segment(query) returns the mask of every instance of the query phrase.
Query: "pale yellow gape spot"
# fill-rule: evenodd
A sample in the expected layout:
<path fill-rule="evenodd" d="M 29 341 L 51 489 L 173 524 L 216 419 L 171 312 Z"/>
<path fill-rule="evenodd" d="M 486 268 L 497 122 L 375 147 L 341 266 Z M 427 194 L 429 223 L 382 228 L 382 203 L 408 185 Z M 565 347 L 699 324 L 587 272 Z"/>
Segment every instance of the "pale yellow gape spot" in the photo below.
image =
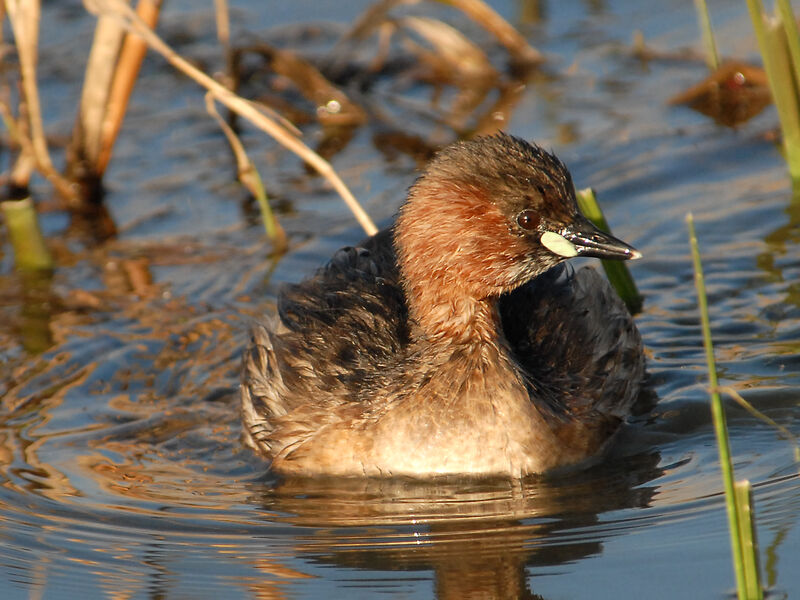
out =
<path fill-rule="evenodd" d="M 559 234 L 554 232 L 547 231 L 543 233 L 540 240 L 543 245 L 552 252 L 562 257 L 569 258 L 577 256 L 578 252 L 574 244 Z"/>

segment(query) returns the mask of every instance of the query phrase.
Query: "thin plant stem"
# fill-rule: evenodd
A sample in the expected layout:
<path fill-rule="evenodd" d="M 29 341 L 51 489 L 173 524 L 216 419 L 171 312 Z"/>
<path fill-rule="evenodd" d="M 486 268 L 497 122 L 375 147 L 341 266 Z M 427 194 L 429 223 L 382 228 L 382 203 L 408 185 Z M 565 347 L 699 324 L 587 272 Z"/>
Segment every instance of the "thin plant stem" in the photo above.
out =
<path fill-rule="evenodd" d="M 228 88 L 235 90 L 238 83 L 238 78 L 236 75 L 236 67 L 234 55 L 230 41 L 230 14 L 227 0 L 214 0 L 216 28 L 217 30 L 217 37 L 222 49 L 225 66 L 224 75 L 219 77 Z"/>
<path fill-rule="evenodd" d="M 738 595 L 740 600 L 747 598 L 747 585 L 745 572 L 739 520 L 734 485 L 733 469 L 729 446 L 726 420 L 719 393 L 717 392 L 718 384 L 713 347 L 711 337 L 710 324 L 703 272 L 695 229 L 693 216 L 690 212 L 686 218 L 689 231 L 690 243 L 694 269 L 694 278 L 700 312 L 704 346 L 709 376 L 712 417 L 716 436 L 726 502 L 726 509 L 728 518 L 733 559 Z"/>
<path fill-rule="evenodd" d="M 18 123 L 13 116 L 11 110 L 5 100 L 0 100 L 0 117 L 12 141 L 19 146 L 19 153 L 9 174 L 9 181 L 11 185 L 19 190 L 27 190 L 33 172 L 36 167 L 36 162 L 31 142 L 25 134 L 26 122 L 23 116 Z M 23 102 L 19 107 L 22 111 L 25 106 Z"/>
<path fill-rule="evenodd" d="M 53 166 L 48 149 L 43 126 L 36 74 L 38 55 L 38 39 L 41 10 L 40 0 L 4 0 L 14 36 L 19 58 L 23 92 L 27 110 L 33 154 L 39 169 L 65 198 L 75 197 L 75 192 L 69 182 L 58 173 Z"/>
<path fill-rule="evenodd" d="M 738 404 L 752 415 L 775 428 L 779 433 L 783 437 L 791 443 L 794 447 L 795 462 L 800 462 L 800 445 L 797 437 L 787 428 L 781 425 L 757 409 L 740 395 L 734 388 L 727 386 L 717 387 L 717 391 L 727 394 L 733 398 Z"/>
<path fill-rule="evenodd" d="M 719 67 L 719 61 L 716 44 L 710 20 L 708 8 L 706 0 L 694 0 L 695 7 L 697 12 L 705 54 L 706 63 L 711 71 L 716 71 Z"/>
<path fill-rule="evenodd" d="M 735 482 L 734 487 L 736 498 L 737 515 L 740 526 L 741 543 L 744 563 L 743 567 L 746 583 L 746 599 L 751 600 L 760 600 L 764 597 L 760 582 L 758 554 L 752 507 L 753 503 L 750 481 L 745 480 Z"/>
<path fill-rule="evenodd" d="M 269 204 L 263 183 L 259 173 L 248 156 L 240 140 L 228 123 L 224 120 L 216 109 L 213 96 L 210 92 L 205 95 L 207 111 L 219 124 L 230 144 L 236 160 L 239 180 L 250 192 L 258 202 L 267 236 L 271 240 L 276 251 L 280 253 L 285 252 L 288 246 L 288 240 L 285 232 L 276 218 Z"/>
<path fill-rule="evenodd" d="M 230 54 L 230 21 L 227 0 L 214 0 L 217 34 L 218 40 L 222 46 L 226 57 Z"/>
<path fill-rule="evenodd" d="M 142 37 L 149 46 L 163 56 L 167 61 L 214 95 L 215 99 L 231 110 L 242 116 L 267 133 L 282 145 L 303 159 L 330 183 L 343 199 L 367 234 L 372 236 L 379 230 L 329 163 L 307 146 L 285 127 L 266 115 L 259 107 L 234 93 L 192 65 L 175 52 L 148 27 L 144 24 L 132 10 L 120 0 L 83 0 L 87 9 L 95 14 L 104 14 L 115 15 L 121 19 L 125 27 Z"/>
<path fill-rule="evenodd" d="M 38 36 L 41 8 L 39 0 L 6 0 L 6 6 L 14 36 L 20 63 L 20 71 L 22 79 L 22 85 L 28 110 L 31 134 L 34 149 L 42 164 L 52 168 L 46 142 L 42 120 L 36 75 L 38 56 Z"/>

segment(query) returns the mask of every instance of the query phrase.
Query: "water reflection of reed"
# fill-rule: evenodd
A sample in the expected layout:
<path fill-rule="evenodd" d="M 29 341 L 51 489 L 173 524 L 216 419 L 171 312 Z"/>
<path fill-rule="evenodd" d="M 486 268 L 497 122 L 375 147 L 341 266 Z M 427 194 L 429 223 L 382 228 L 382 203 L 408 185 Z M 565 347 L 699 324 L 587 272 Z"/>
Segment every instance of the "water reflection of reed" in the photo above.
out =
<path fill-rule="evenodd" d="M 656 488 L 642 485 L 660 475 L 658 454 L 643 454 L 614 465 L 551 480 L 532 480 L 524 482 L 446 479 L 429 482 L 402 480 L 290 480 L 259 491 L 264 508 L 297 526 L 314 527 L 314 533 L 298 542 L 296 552 L 323 563 L 363 570 L 406 571 L 433 570 L 437 599 L 482 599 L 541 598 L 530 590 L 525 570 L 528 566 L 561 565 L 601 553 L 603 536 L 595 527 L 602 512 L 649 506 Z M 593 533 L 581 534 L 582 529 L 591 527 Z"/>

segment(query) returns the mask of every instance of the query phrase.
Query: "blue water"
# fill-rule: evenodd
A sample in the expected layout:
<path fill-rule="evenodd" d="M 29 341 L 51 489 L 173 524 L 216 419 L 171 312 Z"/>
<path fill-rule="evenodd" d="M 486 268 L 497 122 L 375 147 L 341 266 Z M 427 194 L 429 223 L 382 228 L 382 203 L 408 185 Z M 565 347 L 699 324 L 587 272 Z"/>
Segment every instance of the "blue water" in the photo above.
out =
<path fill-rule="evenodd" d="M 67 230 L 68 218 L 57 210 L 43 213 L 42 223 L 60 264 L 51 282 L 35 283 L 16 275 L 5 229 L 0 239 L 0 598 L 729 598 L 735 589 L 716 449 L 706 397 L 706 374 L 685 222 L 685 213 L 694 212 L 704 263 L 721 380 L 794 434 L 800 433 L 800 217 L 781 157 L 768 135 L 778 123 L 773 108 L 735 130 L 723 128 L 684 107 L 669 107 L 665 100 L 706 76 L 703 61 L 668 58 L 642 63 L 629 50 L 636 29 L 653 49 L 666 53 L 699 45 L 692 3 L 676 4 L 664 15 L 662 2 L 612 2 L 545 4 L 541 22 L 522 22 L 518 3 L 492 3 L 549 57 L 545 74 L 528 80 L 504 129 L 552 148 L 568 165 L 578 187 L 594 186 L 615 233 L 645 253 L 631 268 L 646 303 L 637 321 L 647 344 L 649 372 L 659 402 L 651 413 L 632 420 L 608 460 L 584 473 L 523 483 L 446 481 L 431 485 L 404 483 L 277 482 L 241 443 L 236 391 L 240 355 L 250 320 L 273 312 L 276 290 L 322 264 L 332 251 L 364 235 L 332 190 L 265 136 L 245 126 L 243 138 L 291 239 L 289 254 L 272 258 L 254 207 L 236 181 L 227 142 L 204 110 L 202 92 L 154 55 L 146 60 L 107 178 L 107 204 L 120 232 L 116 240 L 97 246 Z M 762 573 L 771 599 L 800 595 L 800 480 L 790 445 L 771 427 L 730 404 L 729 425 L 737 477 L 753 482 Z M 392 115 L 360 128 L 331 162 L 377 222 L 387 224 L 415 175 L 416 161 L 402 152 L 388 158 L 374 136 L 393 127 L 444 143 L 456 135 L 444 123 L 451 94 L 436 105 L 430 87 L 388 79 L 362 98 Z M 60 2 L 43 10 L 40 77 L 46 126 L 55 140 L 70 133 L 94 22 L 78 2 Z M 289 3 L 240 2 L 231 8 L 235 40 L 284 39 L 288 23 L 328 22 L 323 31 L 341 32 L 367 4 L 300 2 Z M 158 29 L 169 43 L 211 72 L 224 68 L 215 37 L 212 4 L 168 2 Z M 745 4 L 716 2 L 710 5 L 722 53 L 756 61 Z M 456 12 L 422 6 L 423 13 L 444 17 L 486 45 L 492 40 Z M 128 272 L 142 267 L 153 282 L 134 290 Z M 324 134 L 314 123 L 303 126 L 306 142 L 315 147 Z M 302 51 L 326 47 L 324 36 L 294 43 Z M 34 190 L 41 202 L 50 199 L 50 187 L 38 179 Z M 489 56 L 502 71 L 506 54 L 494 47 Z"/>

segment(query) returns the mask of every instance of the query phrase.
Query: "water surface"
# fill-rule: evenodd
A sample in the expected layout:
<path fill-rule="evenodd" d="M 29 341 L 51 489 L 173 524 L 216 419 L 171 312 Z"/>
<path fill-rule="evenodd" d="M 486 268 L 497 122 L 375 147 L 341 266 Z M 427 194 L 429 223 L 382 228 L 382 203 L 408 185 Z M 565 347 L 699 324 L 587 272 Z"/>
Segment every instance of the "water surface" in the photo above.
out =
<path fill-rule="evenodd" d="M 737 130 L 720 127 L 685 108 L 668 107 L 665 100 L 705 76 L 703 62 L 690 60 L 638 61 L 629 52 L 634 28 L 656 49 L 668 52 L 697 41 L 692 3 L 663 12 L 662 2 L 620 2 L 548 3 L 539 23 L 522 23 L 516 3 L 493 4 L 549 56 L 548 74 L 528 82 L 505 129 L 554 149 L 570 167 L 578 187 L 595 186 L 615 233 L 645 253 L 631 268 L 646 302 L 637 322 L 645 339 L 657 405 L 651 413 L 632 419 L 609 460 L 585 472 L 515 484 L 501 481 L 379 482 L 278 482 L 241 443 L 236 391 L 239 361 L 249 321 L 273 313 L 277 288 L 320 266 L 332 251 L 363 236 L 329 187 L 263 136 L 245 128 L 244 136 L 291 238 L 291 251 L 279 260 L 272 258 L 253 205 L 235 181 L 226 141 L 205 113 L 199 90 L 154 56 L 146 62 L 108 176 L 106 201 L 120 232 L 116 240 L 98 246 L 69 231 L 65 214 L 50 211 L 42 219 L 60 265 L 52 281 L 33 281 L 15 274 L 6 236 L 0 243 L 0 598 L 603 598 L 729 598 L 734 585 L 715 443 L 705 392 L 706 377 L 684 217 L 695 213 L 707 280 L 721 379 L 776 421 L 799 434 L 800 334 L 800 210 L 792 200 L 785 167 L 768 134 L 778 121 L 772 108 Z M 729 423 L 737 476 L 753 481 L 761 562 L 771 598 L 795 597 L 800 593 L 800 480 L 790 447 L 773 429 L 732 406 Z M 42 41 L 42 93 L 48 127 L 54 136 L 70 132 L 92 21 L 77 2 L 45 8 Z M 377 221 L 388 224 L 415 172 L 414 156 L 384 151 L 377 126 L 365 126 L 331 161 Z M 280 41 L 287 24 L 317 20 L 348 24 L 365 4 L 301 2 L 285 3 L 242 2 L 234 6 L 234 28 L 244 36 Z M 210 70 L 222 69 L 210 7 L 184 1 L 167 3 L 160 27 L 167 41 Z M 744 4 L 711 5 L 723 52 L 753 59 L 752 38 Z M 451 133 L 419 112 L 403 121 L 409 130 L 445 140 Z M 409 97 L 420 106 L 431 105 L 430 88 L 411 89 Z M 133 290 L 131 273 L 143 268 L 153 281 Z M 304 130 L 312 146 L 321 139 L 321 131 L 312 124 Z M 457 14 L 448 13 L 455 25 L 474 27 Z M 35 190 L 46 200 L 50 189 L 39 181 Z M 391 84 L 374 91 L 391 96 Z"/>

